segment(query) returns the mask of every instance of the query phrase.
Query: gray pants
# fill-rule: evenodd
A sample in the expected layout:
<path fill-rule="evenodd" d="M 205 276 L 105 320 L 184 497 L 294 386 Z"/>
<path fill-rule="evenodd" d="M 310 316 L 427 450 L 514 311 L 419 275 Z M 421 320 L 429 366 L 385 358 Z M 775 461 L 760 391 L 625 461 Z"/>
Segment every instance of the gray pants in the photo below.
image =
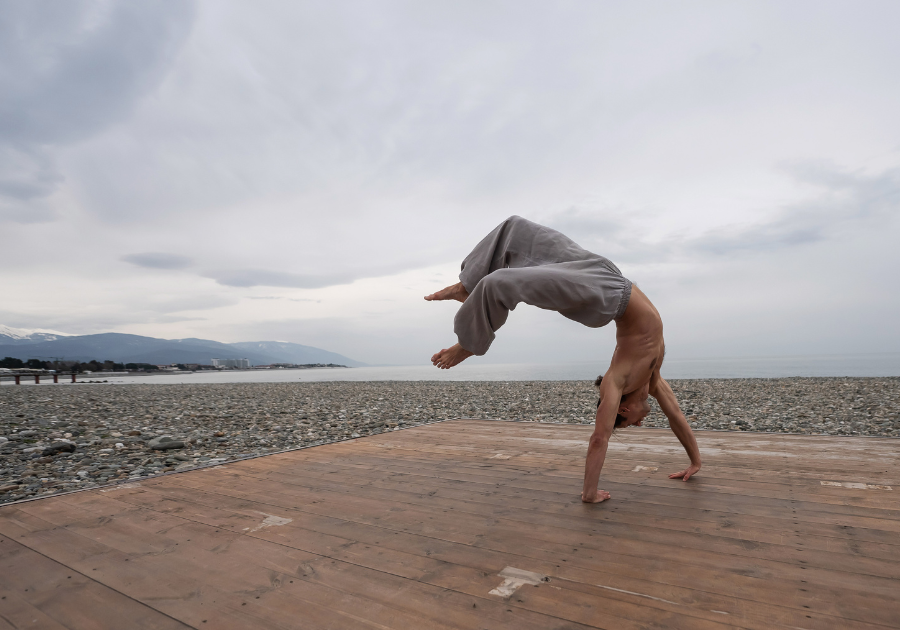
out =
<path fill-rule="evenodd" d="M 630 298 L 632 285 L 612 262 L 605 258 L 587 251 L 559 232 L 513 215 L 487 235 L 464 260 L 459 278 L 470 295 L 455 315 L 454 330 L 462 347 L 477 355 L 484 355 L 495 338 L 495 333 L 505 322 L 509 313 L 521 302 L 544 309 L 557 311 L 564 316 L 590 327 L 602 327 L 623 314 Z"/>

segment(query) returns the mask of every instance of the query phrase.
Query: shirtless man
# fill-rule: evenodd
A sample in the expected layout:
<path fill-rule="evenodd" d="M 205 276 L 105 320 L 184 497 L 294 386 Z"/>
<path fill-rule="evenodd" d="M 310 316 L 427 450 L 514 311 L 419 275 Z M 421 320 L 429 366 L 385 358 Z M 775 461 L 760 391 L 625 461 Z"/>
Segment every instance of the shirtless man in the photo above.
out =
<path fill-rule="evenodd" d="M 589 327 L 600 327 L 615 320 L 617 345 L 608 370 L 597 382 L 600 394 L 594 431 L 588 444 L 582 500 L 587 503 L 597 503 L 610 498 L 610 494 L 597 487 L 612 431 L 616 428 L 640 425 L 650 410 L 647 400 L 649 394 L 656 399 L 691 461 L 689 467 L 668 477 L 686 481 L 700 469 L 701 461 L 697 443 L 670 387 L 659 372 L 664 356 L 663 326 L 659 313 L 643 292 L 622 276 L 617 267 L 607 259 L 585 250 L 557 231 L 514 216 L 502 223 L 478 244 L 462 264 L 461 281 L 424 298 L 429 301 L 454 300 L 464 303 L 456 315 L 454 328 L 460 342 L 433 355 L 431 363 L 442 369 L 449 369 L 471 356 L 485 354 L 494 337 L 494 332 L 505 323 L 508 313 L 521 302 L 558 312 Z"/>

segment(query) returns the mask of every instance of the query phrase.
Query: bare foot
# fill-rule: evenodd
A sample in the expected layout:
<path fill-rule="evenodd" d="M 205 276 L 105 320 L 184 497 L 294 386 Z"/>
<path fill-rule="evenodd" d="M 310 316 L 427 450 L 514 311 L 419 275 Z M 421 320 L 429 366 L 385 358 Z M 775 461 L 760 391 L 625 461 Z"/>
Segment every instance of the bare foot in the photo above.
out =
<path fill-rule="evenodd" d="M 424 297 L 425 300 L 430 301 L 456 300 L 460 302 L 464 302 L 469 294 L 461 282 L 450 286 L 449 286 L 439 291 Z"/>
<path fill-rule="evenodd" d="M 475 354 L 463 348 L 458 343 L 448 349 L 443 349 L 432 356 L 432 364 L 441 369 L 448 369 L 458 364 L 467 358 Z"/>
<path fill-rule="evenodd" d="M 596 494 L 589 496 L 585 494 L 587 493 L 582 492 L 582 501 L 586 503 L 597 503 L 602 502 L 611 498 L 611 495 L 606 491 L 597 489 Z"/>

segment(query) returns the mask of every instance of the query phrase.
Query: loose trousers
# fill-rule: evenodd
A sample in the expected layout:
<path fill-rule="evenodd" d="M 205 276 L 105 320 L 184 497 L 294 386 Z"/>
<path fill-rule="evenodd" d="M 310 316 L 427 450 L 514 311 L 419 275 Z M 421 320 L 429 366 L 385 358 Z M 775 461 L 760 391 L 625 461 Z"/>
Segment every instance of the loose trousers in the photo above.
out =
<path fill-rule="evenodd" d="M 459 278 L 470 295 L 455 315 L 454 330 L 462 347 L 477 355 L 484 355 L 495 338 L 495 333 L 506 321 L 509 313 L 521 302 L 543 309 L 557 311 L 564 316 L 590 327 L 602 327 L 623 314 L 630 298 L 632 285 L 611 261 L 584 249 L 559 232 L 513 215 L 487 235 L 464 260 Z"/>

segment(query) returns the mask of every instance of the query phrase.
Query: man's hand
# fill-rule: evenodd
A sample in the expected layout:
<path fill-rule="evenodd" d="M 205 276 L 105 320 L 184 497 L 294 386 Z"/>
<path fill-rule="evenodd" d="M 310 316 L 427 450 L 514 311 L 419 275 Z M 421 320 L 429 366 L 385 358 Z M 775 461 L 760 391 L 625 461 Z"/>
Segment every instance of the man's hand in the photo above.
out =
<path fill-rule="evenodd" d="M 611 495 L 607 492 L 603 490 L 598 490 L 592 494 L 583 492 L 581 497 L 583 502 L 588 503 L 598 503 L 610 499 Z"/>
<path fill-rule="evenodd" d="M 689 478 L 700 470 L 701 466 L 698 464 L 691 464 L 689 467 L 682 471 L 669 475 L 669 479 L 676 479 L 680 478 L 686 482 Z"/>

